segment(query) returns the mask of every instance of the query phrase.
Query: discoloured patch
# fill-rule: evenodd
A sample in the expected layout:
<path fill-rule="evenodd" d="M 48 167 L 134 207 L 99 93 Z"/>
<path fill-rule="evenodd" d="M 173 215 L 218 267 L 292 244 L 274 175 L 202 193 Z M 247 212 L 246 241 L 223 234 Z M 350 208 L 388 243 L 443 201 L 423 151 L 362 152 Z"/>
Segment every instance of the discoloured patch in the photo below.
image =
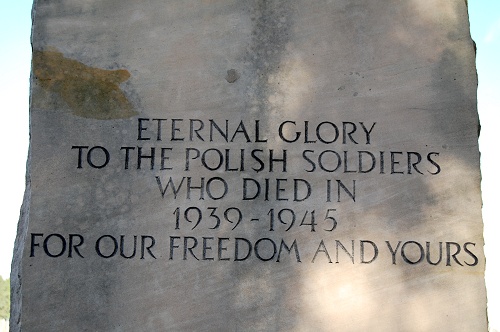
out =
<path fill-rule="evenodd" d="M 250 94 L 254 96 L 253 104 L 254 103 L 261 115 L 270 112 L 273 108 L 268 101 L 270 96 L 282 93 L 278 84 L 269 84 L 270 78 L 278 76 L 281 72 L 281 67 L 286 59 L 287 53 L 286 47 L 291 38 L 295 8 L 292 2 L 284 0 L 257 0 L 248 2 L 253 23 L 252 36 L 252 43 L 249 48 L 245 61 L 251 64 L 253 72 L 257 74 L 253 83 L 250 87 Z"/>
<path fill-rule="evenodd" d="M 113 119 L 128 118 L 137 114 L 128 99 L 118 85 L 126 80 L 131 76 L 128 71 L 123 69 L 115 70 L 107 70 L 90 67 L 78 61 L 64 57 L 62 53 L 56 50 L 48 50 L 42 51 L 38 50 L 33 52 L 33 72 L 38 83 L 43 89 L 56 94 L 66 102 L 75 115 L 87 118 L 102 119 Z"/>
<path fill-rule="evenodd" d="M 237 81 L 240 77 L 239 73 L 234 69 L 231 69 L 227 71 L 226 79 L 228 83 L 233 83 Z"/>

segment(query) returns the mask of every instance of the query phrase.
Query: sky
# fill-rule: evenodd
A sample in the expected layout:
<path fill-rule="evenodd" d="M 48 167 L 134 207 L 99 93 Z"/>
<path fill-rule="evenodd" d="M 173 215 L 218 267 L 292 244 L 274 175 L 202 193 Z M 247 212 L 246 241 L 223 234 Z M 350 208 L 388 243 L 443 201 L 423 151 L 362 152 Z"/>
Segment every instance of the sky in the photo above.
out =
<path fill-rule="evenodd" d="M 1 209 L 3 217 L 0 234 L 0 274 L 4 279 L 9 277 L 12 254 L 18 218 L 24 191 L 25 168 L 28 149 L 28 135 L 29 83 L 31 52 L 30 40 L 32 0 L 1 0 L 0 5 L 0 43 L 3 51 L 0 55 L 0 96 L 4 107 L 3 111 L 7 116 L 0 132 L 1 151 L 0 156 L 0 186 L 2 201 Z M 500 182 L 500 175 L 497 168 L 500 162 L 497 151 L 499 130 L 497 126 L 499 122 L 500 99 L 499 86 L 500 68 L 498 61 L 500 54 L 500 0 L 468 0 L 471 25 L 471 34 L 477 45 L 477 67 L 479 80 L 478 93 L 478 109 L 482 128 L 480 140 L 483 204 L 483 217 L 485 226 L 486 278 L 488 293 L 488 306 L 491 331 L 500 330 L 500 257 L 500 251 L 496 245 L 500 231 L 496 214 L 497 189 Z"/>
<path fill-rule="evenodd" d="M 482 0 L 469 0 L 469 12 L 472 36 L 477 46 L 476 64 L 478 73 L 478 109 L 482 128 L 479 141 L 481 156 L 482 189 L 484 229 L 486 262 L 486 280 L 488 295 L 488 313 L 491 330 L 500 331 L 500 285 L 498 281 L 500 277 L 500 251 L 497 243 L 500 232 L 500 226 L 498 222 L 498 195 L 496 191 L 500 183 L 500 176 L 498 169 L 500 158 L 498 153 L 499 135 L 498 125 L 500 121 L 500 117 L 498 113 L 500 109 L 499 79 L 500 75 L 500 66 L 498 62 L 500 51 L 500 1 Z"/>

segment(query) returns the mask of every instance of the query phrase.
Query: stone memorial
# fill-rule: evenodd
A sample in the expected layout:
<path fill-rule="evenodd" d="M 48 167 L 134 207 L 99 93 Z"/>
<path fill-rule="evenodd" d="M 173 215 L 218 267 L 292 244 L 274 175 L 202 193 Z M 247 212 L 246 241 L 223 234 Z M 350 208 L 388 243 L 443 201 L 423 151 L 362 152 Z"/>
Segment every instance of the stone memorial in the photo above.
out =
<path fill-rule="evenodd" d="M 18 229 L 12 272 L 12 331 L 487 331 L 478 141 L 479 127 L 476 100 L 475 48 L 469 32 L 466 0 L 248 0 L 146 0 L 35 0 L 33 9 L 30 144 L 26 192 Z"/>

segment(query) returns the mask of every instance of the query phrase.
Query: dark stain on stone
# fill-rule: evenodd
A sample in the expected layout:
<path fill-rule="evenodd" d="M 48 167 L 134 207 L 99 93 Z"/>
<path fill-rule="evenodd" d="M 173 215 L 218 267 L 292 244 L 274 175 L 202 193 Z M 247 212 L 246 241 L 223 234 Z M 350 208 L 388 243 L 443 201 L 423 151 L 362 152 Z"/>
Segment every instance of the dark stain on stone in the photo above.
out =
<path fill-rule="evenodd" d="M 280 72 L 280 67 L 287 53 L 286 46 L 289 41 L 291 36 L 295 12 L 296 10 L 292 1 L 284 0 L 253 0 L 245 3 L 249 6 L 252 23 L 253 21 L 252 37 L 252 41 L 245 59 L 252 67 L 252 72 L 256 74 L 255 80 L 249 88 L 250 95 L 254 96 L 253 104 L 258 108 L 261 114 L 271 111 L 271 106 L 268 102 L 268 98 L 276 92 L 276 87 L 269 83 L 269 78 Z"/>
<path fill-rule="evenodd" d="M 124 93 L 119 87 L 120 83 L 124 82 L 130 77 L 130 73 L 125 69 L 111 70 L 90 67 L 76 60 L 64 57 L 62 53 L 56 50 L 35 50 L 33 54 L 33 72 L 38 84 L 44 89 L 59 96 L 71 109 L 75 115 L 86 118 L 101 119 L 119 119 L 132 117 L 137 114 L 134 110 L 132 105 Z"/>
<path fill-rule="evenodd" d="M 229 69 L 231 70 L 227 70 L 227 73 L 226 78 L 225 78 L 228 83 L 233 83 L 237 81 L 240 77 L 239 73 L 234 69 Z"/>

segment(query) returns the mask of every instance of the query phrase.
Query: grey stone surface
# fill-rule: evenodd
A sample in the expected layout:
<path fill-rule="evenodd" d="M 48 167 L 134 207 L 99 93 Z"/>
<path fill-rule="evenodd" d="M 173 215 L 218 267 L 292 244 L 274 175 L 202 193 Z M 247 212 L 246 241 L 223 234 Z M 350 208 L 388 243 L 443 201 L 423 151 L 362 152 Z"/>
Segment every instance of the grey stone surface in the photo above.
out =
<path fill-rule="evenodd" d="M 31 142 L 26 191 L 13 264 L 13 311 L 10 324 L 12 331 L 487 331 L 476 98 L 475 54 L 464 1 L 424 0 L 310 0 L 306 1 L 262 0 L 143 1 L 39 0 L 34 3 L 33 60 L 31 94 Z"/>

